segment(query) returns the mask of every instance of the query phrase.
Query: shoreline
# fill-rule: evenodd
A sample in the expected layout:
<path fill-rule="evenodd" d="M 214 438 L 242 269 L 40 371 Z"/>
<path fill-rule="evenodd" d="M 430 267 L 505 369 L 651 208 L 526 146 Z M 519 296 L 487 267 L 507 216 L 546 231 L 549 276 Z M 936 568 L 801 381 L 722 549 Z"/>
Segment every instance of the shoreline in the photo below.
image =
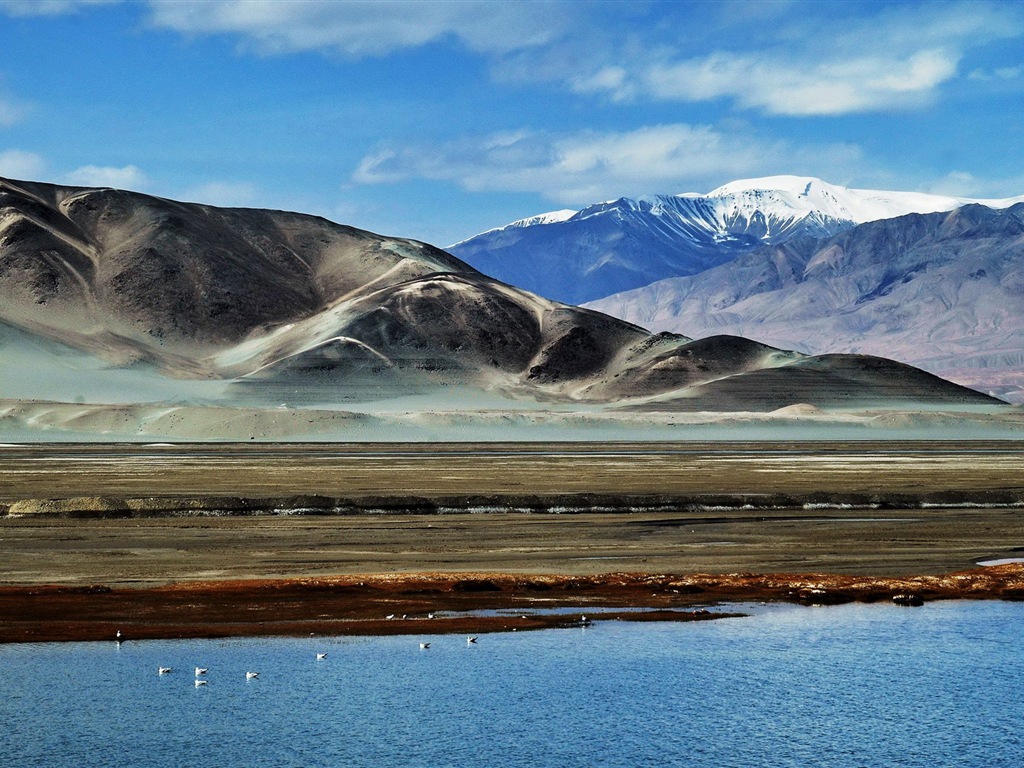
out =
<path fill-rule="evenodd" d="M 1024 562 L 935 575 L 883 577 L 814 573 L 649 574 L 613 573 L 594 576 L 535 575 L 487 573 L 380 574 L 307 578 L 175 582 L 164 586 L 140 588 L 106 586 L 28 585 L 0 587 L 0 643 L 97 641 L 114 640 L 119 630 L 125 640 L 323 635 L 336 636 L 475 634 L 578 626 L 587 612 L 589 621 L 702 621 L 744 616 L 728 607 L 745 602 L 784 602 L 808 605 L 891 602 L 911 606 L 935 600 L 972 599 L 1024 600 Z"/>

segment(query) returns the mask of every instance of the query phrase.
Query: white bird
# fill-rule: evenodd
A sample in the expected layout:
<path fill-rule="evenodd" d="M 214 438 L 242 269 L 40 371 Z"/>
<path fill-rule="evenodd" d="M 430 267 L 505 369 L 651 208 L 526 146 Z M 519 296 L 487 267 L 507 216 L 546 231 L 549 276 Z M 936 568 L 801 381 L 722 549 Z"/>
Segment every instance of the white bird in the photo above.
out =
<path fill-rule="evenodd" d="M 429 649 L 430 645 L 429 641 L 424 643 L 420 643 L 420 648 L 426 650 L 424 649 Z"/>
<path fill-rule="evenodd" d="M 119 644 L 123 641 L 123 637 L 121 631 L 118 629 L 116 632 L 116 640 Z"/>
<path fill-rule="evenodd" d="M 475 636 L 471 636 L 467 638 L 467 644 L 476 644 L 478 638 Z"/>
<path fill-rule="evenodd" d="M 428 619 L 433 619 L 435 618 L 435 614 L 431 613 L 428 614 Z"/>
<path fill-rule="evenodd" d="M 246 678 L 247 680 L 254 679 L 258 678 L 260 673 L 256 672 L 255 672 L 250 671 L 246 672 Z"/>
<path fill-rule="evenodd" d="M 317 661 L 326 659 L 327 655 L 327 653 L 318 653 L 317 652 L 316 657 Z"/>
<path fill-rule="evenodd" d="M 209 670 L 207 668 L 195 667 L 195 674 L 198 678 L 198 676 L 206 674 Z"/>
<path fill-rule="evenodd" d="M 194 681 L 195 688 L 209 684 L 207 680 L 198 679 Z"/>
<path fill-rule="evenodd" d="M 392 620 L 395 618 L 395 614 L 390 614 L 386 616 L 387 621 L 388 620 Z"/>
<path fill-rule="evenodd" d="M 158 667 L 158 674 L 162 675 L 165 674 L 169 673 L 172 671 L 172 667 Z"/>

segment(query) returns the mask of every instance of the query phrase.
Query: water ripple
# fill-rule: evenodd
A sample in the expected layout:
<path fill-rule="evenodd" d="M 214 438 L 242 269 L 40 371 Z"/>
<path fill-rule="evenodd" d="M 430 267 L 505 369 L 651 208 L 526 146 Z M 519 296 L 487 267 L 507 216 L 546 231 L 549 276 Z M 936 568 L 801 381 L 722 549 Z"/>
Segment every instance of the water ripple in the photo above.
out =
<path fill-rule="evenodd" d="M 1019 733 L 1024 707 L 1019 696 L 1024 605 L 1018 603 L 950 602 L 909 609 L 886 605 L 819 608 L 768 606 L 747 619 L 677 624 L 602 622 L 588 628 L 485 635 L 473 646 L 460 637 L 323 638 L 20 645 L 0 646 L 0 764 L 6 768 L 86 768 L 115 765 L 161 768 L 184 766 L 332 766 L 709 766 L 1020 767 L 1024 750 Z M 193 667 L 209 667 L 208 686 L 194 687 Z M 157 666 L 174 666 L 171 674 L 157 675 Z M 262 672 L 257 680 L 244 679 L 250 669 Z"/>

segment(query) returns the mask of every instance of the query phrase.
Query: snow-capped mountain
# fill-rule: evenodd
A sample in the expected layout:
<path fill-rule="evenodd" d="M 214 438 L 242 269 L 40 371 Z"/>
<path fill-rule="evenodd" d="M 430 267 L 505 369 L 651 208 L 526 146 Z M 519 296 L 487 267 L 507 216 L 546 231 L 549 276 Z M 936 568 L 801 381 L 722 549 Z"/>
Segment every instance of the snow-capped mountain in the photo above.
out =
<path fill-rule="evenodd" d="M 690 193 L 634 199 L 626 198 L 595 204 L 576 212 L 563 210 L 524 219 L 450 246 L 448 250 L 489 275 L 548 297 L 572 303 L 590 301 L 669 277 L 692 275 L 724 263 L 764 245 L 777 245 L 799 237 L 828 237 L 860 223 L 916 213 L 948 211 L 975 201 L 998 209 L 1023 199 L 981 201 L 919 193 L 848 189 L 810 177 L 778 176 L 730 182 L 706 194 Z"/>
<path fill-rule="evenodd" d="M 681 196 L 713 199 L 731 215 L 755 216 L 758 210 L 764 215 L 783 221 L 788 217 L 795 221 L 803 219 L 841 221 L 859 224 L 914 213 L 927 213 L 951 210 L 970 203 L 977 203 L 996 208 L 1007 207 L 1023 198 L 1000 200 L 980 200 L 912 192 L 886 191 L 847 188 L 831 184 L 815 178 L 794 176 L 774 176 L 730 182 L 703 196 L 690 193 Z"/>
<path fill-rule="evenodd" d="M 667 279 L 587 305 L 654 330 L 678 331 L 693 336 L 736 334 L 814 354 L 833 352 L 879 354 L 918 366 L 948 379 L 1024 403 L 1024 203 L 1001 210 L 973 204 L 948 212 L 906 216 L 865 223 L 827 239 L 794 241 L 762 248 L 698 275 Z"/>

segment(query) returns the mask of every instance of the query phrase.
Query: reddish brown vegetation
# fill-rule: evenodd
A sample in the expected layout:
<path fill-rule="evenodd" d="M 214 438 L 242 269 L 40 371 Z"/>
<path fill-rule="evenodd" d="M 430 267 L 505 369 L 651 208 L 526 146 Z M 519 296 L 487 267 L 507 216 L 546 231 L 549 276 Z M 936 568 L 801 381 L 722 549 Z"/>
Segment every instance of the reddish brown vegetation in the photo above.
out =
<path fill-rule="evenodd" d="M 898 595 L 932 599 L 1024 599 L 1024 565 L 1013 564 L 936 576 L 892 578 L 818 574 L 755 574 L 751 573 L 678 575 L 611 574 L 594 577 L 534 576 L 528 577 L 496 574 L 335 577 L 330 578 L 181 583 L 146 589 L 50 586 L 0 587 L 0 642 L 95 640 L 113 639 L 119 629 L 127 639 L 320 634 L 341 635 L 476 633 L 580 625 L 580 614 L 554 613 L 553 608 L 577 607 L 582 614 L 595 608 L 632 610 L 602 612 L 589 618 L 689 621 L 737 614 L 704 611 L 703 606 L 722 601 L 784 601 L 823 604 L 891 600 Z M 500 611 L 478 616 L 474 611 Z M 650 609 L 638 616 L 634 609 Z"/>

